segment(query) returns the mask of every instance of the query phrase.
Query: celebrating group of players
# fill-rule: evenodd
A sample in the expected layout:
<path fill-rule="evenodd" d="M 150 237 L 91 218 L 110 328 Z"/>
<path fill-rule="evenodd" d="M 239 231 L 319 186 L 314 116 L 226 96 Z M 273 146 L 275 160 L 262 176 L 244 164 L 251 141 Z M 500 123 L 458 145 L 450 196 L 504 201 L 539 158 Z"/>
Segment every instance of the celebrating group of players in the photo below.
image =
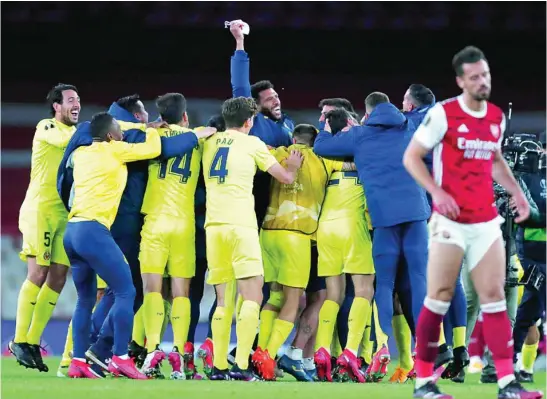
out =
<path fill-rule="evenodd" d="M 78 298 L 59 374 L 75 378 L 101 378 L 105 372 L 135 379 L 162 378 L 160 367 L 167 355 L 159 348 L 167 320 L 173 324 L 174 346 L 168 357 L 172 379 L 201 378 L 194 367 L 194 337 L 206 270 L 208 284 L 215 285 L 216 301 L 211 312 L 210 335 L 198 352 L 209 380 L 274 380 L 280 368 L 302 381 L 381 381 L 390 361 L 388 337 L 402 335 L 400 364 L 391 380 L 401 382 L 416 376 L 415 398 L 451 398 L 436 387 L 439 371 L 434 372 L 443 317 L 447 313 L 464 256 L 481 302 L 486 343 L 491 350 L 498 374 L 499 398 L 541 398 L 542 393 L 525 391 L 514 378 L 512 337 L 503 294 L 504 264 L 499 224 L 493 198 L 493 176 L 512 195 L 521 220 L 528 218 L 528 204 L 499 152 L 505 126 L 504 112 L 489 102 L 490 72 L 483 53 L 469 46 L 453 57 L 462 96 L 434 105 L 433 93 L 422 85 L 412 85 L 405 95 L 401 113 L 382 92 L 374 92 L 365 99 L 366 115 L 360 122 L 350 102 L 340 98 L 322 100 L 319 130 L 308 124 L 296 125 L 281 111 L 280 99 L 269 81 L 249 85 L 249 60 L 244 49 L 243 22 L 235 21 L 229 26 L 237 45 L 231 67 L 234 98 L 225 101 L 220 115 L 212 118 L 208 127 L 190 129 L 184 96 L 174 92 L 159 97 L 156 103 L 161 119 L 148 124 L 148 115 L 137 95 L 121 98 L 105 112 L 94 115 L 91 121 L 78 124 L 80 99 L 75 86 L 58 84 L 48 96 L 53 118 L 39 122 L 33 142 L 31 182 L 19 216 L 23 239 L 22 258 L 28 262 L 28 274 L 19 294 L 15 337 L 8 347 L 22 365 L 47 371 L 39 350 L 40 338 L 66 280 L 70 264 Z M 464 355 L 449 363 L 447 376 L 456 376 L 466 365 Z M 229 353 L 232 318 L 236 316 L 237 345 L 235 355 Z M 286 354 L 276 357 L 297 324 L 297 333 Z M 410 358 L 410 331 L 416 338 L 416 363 Z M 433 149 L 433 177 L 424 161 Z M 306 308 L 300 313 L 300 299 L 306 291 Z M 433 215 L 424 188 L 432 195 Z M 105 288 L 104 295 L 97 297 L 97 289 Z"/>

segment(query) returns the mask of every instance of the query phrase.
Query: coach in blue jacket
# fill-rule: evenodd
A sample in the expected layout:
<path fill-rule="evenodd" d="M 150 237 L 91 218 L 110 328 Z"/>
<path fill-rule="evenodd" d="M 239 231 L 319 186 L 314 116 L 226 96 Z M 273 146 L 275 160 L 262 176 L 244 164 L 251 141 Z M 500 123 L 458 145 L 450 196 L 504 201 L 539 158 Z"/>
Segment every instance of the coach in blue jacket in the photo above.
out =
<path fill-rule="evenodd" d="M 363 184 L 374 232 L 373 253 L 376 272 L 376 292 L 375 296 L 382 330 L 388 337 L 392 335 L 393 297 L 394 284 L 400 258 L 404 259 L 408 266 L 412 289 L 413 318 L 416 322 L 420 311 L 420 304 L 426 294 L 426 269 L 428 252 L 427 221 L 431 212 L 424 191 L 406 171 L 402 163 L 404 152 L 416 128 L 415 124 L 404 116 L 389 100 L 386 94 L 374 92 L 365 99 L 366 112 L 364 125 L 351 127 L 347 132 L 338 133 L 334 136 L 330 134 L 328 124 L 318 135 L 315 141 L 314 150 L 318 155 L 326 157 L 354 157 L 359 177 Z"/>
<path fill-rule="evenodd" d="M 148 178 L 148 161 L 140 161 L 127 164 L 128 173 L 126 187 L 123 193 L 118 210 L 117 216 L 111 228 L 113 238 L 122 251 L 130 266 L 134 285 L 137 292 L 134 305 L 135 312 L 141 307 L 143 298 L 143 288 L 138 257 L 140 244 L 140 234 L 143 223 L 141 209 Z M 79 147 L 91 145 L 93 141 L 89 127 L 89 122 L 84 122 L 78 126 L 66 149 L 58 171 L 57 188 L 66 208 L 70 210 L 70 195 L 73 181 L 72 170 L 68 165 L 69 156 Z M 113 335 L 110 324 L 106 319 L 113 304 L 114 298 L 111 291 L 107 288 L 104 296 L 97 305 L 92 317 L 93 323 L 93 336 L 97 336 L 100 330 L 100 340 L 92 347 L 94 355 L 99 358 L 107 358 L 113 341 Z M 148 123 L 148 115 L 138 95 L 133 95 L 121 98 L 112 104 L 107 112 L 119 121 L 137 123 L 143 127 L 155 127 L 168 126 L 164 121 Z M 162 137 L 162 152 L 160 157 L 166 159 L 180 155 L 192 150 L 199 143 L 195 134 L 185 134 L 166 138 Z M 136 143 L 145 142 L 146 138 L 145 132 L 139 129 L 125 130 L 123 140 L 129 143 Z"/>

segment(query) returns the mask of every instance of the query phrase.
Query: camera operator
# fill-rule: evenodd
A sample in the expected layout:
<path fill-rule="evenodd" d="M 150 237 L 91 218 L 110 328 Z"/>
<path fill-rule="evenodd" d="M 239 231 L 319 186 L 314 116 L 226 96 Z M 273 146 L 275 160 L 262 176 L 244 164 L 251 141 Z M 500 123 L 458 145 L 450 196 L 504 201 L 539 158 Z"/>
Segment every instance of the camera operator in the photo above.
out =
<path fill-rule="evenodd" d="M 520 353 L 520 369 L 517 378 L 522 382 L 533 382 L 533 369 L 539 341 L 539 331 L 535 323 L 541 319 L 545 311 L 545 304 L 546 288 L 545 284 L 546 262 L 545 256 L 546 252 L 546 216 L 545 212 L 546 202 L 545 149 L 545 131 L 540 136 L 543 152 L 539 167 L 537 172 L 524 174 L 523 179 L 526 183 L 534 200 L 540 209 L 540 217 L 536 224 L 530 223 L 525 226 L 520 226 L 517 233 L 517 246 L 522 265 L 525 271 L 522 281 L 526 283 L 521 303 L 518 309 L 513 335 L 514 339 L 515 354 Z"/>
<path fill-rule="evenodd" d="M 512 326 L 514 326 L 516 317 L 518 302 L 518 261 L 515 242 L 516 235 L 512 226 L 515 215 L 514 209 L 509 199 L 510 197 L 501 186 L 495 184 L 496 204 L 499 213 L 503 218 L 503 222 L 501 226 L 503 233 L 503 237 L 507 249 L 506 253 L 510 255 L 507 264 L 507 271 L 505 291 L 508 315 Z M 466 341 L 468 345 L 478 317 L 480 308 L 479 300 L 470 277 L 470 273 L 467 269 L 466 262 L 463 263 L 464 271 L 462 275 L 467 301 L 467 318 Z M 530 223 L 537 223 L 541 217 L 538 208 L 531 195 L 524 180 L 517 174 L 515 176 L 530 204 L 530 217 L 525 221 L 521 222 L 520 226 L 526 226 Z M 490 351 L 486 349 L 485 354 L 486 364 L 482 371 L 480 381 L 483 383 L 497 383 L 496 371 Z"/>

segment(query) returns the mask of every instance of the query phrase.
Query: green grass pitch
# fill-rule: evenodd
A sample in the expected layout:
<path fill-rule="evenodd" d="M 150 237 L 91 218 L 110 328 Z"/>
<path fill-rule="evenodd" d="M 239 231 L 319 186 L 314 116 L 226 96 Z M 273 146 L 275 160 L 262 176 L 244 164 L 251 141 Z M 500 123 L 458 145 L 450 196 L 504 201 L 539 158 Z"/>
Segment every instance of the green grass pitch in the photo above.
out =
<path fill-rule="evenodd" d="M 376 398 L 387 399 L 408 399 L 412 397 L 412 383 L 392 384 L 385 382 L 378 384 L 298 383 L 289 376 L 278 382 L 254 382 L 250 383 L 230 381 L 214 382 L 206 380 L 202 381 L 172 381 L 168 380 L 136 381 L 119 379 L 89 380 L 73 380 L 55 377 L 60 358 L 45 358 L 46 362 L 50 368 L 50 373 L 40 373 L 36 370 L 28 370 L 16 364 L 14 358 L 2 358 L 1 367 L 1 399 L 61 399 L 65 398 L 78 399 L 164 399 L 173 397 L 199 399 L 225 398 L 244 399 L 286 399 L 293 398 L 332 399 L 338 397 L 345 399 L 372 399 Z M 456 399 L 495 399 L 497 395 L 497 385 L 480 385 L 478 375 L 467 375 L 465 385 L 442 381 L 440 386 L 448 393 L 454 395 Z M 546 372 L 535 374 L 535 383 L 527 387 L 545 390 L 546 380 Z M 169 371 L 165 368 L 166 377 Z"/>

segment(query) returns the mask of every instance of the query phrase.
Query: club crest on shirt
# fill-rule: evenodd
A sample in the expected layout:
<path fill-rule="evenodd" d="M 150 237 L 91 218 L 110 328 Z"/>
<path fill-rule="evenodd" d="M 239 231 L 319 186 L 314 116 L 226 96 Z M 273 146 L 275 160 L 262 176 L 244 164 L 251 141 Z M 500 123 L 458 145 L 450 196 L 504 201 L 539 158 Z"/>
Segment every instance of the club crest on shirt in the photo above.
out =
<path fill-rule="evenodd" d="M 45 261 L 49 261 L 51 258 L 51 254 L 49 250 L 46 250 L 43 256 L 43 258 Z"/>
<path fill-rule="evenodd" d="M 490 127 L 491 132 L 494 137 L 494 138 L 498 139 L 500 135 L 500 129 L 499 125 L 493 124 L 491 124 Z"/>

